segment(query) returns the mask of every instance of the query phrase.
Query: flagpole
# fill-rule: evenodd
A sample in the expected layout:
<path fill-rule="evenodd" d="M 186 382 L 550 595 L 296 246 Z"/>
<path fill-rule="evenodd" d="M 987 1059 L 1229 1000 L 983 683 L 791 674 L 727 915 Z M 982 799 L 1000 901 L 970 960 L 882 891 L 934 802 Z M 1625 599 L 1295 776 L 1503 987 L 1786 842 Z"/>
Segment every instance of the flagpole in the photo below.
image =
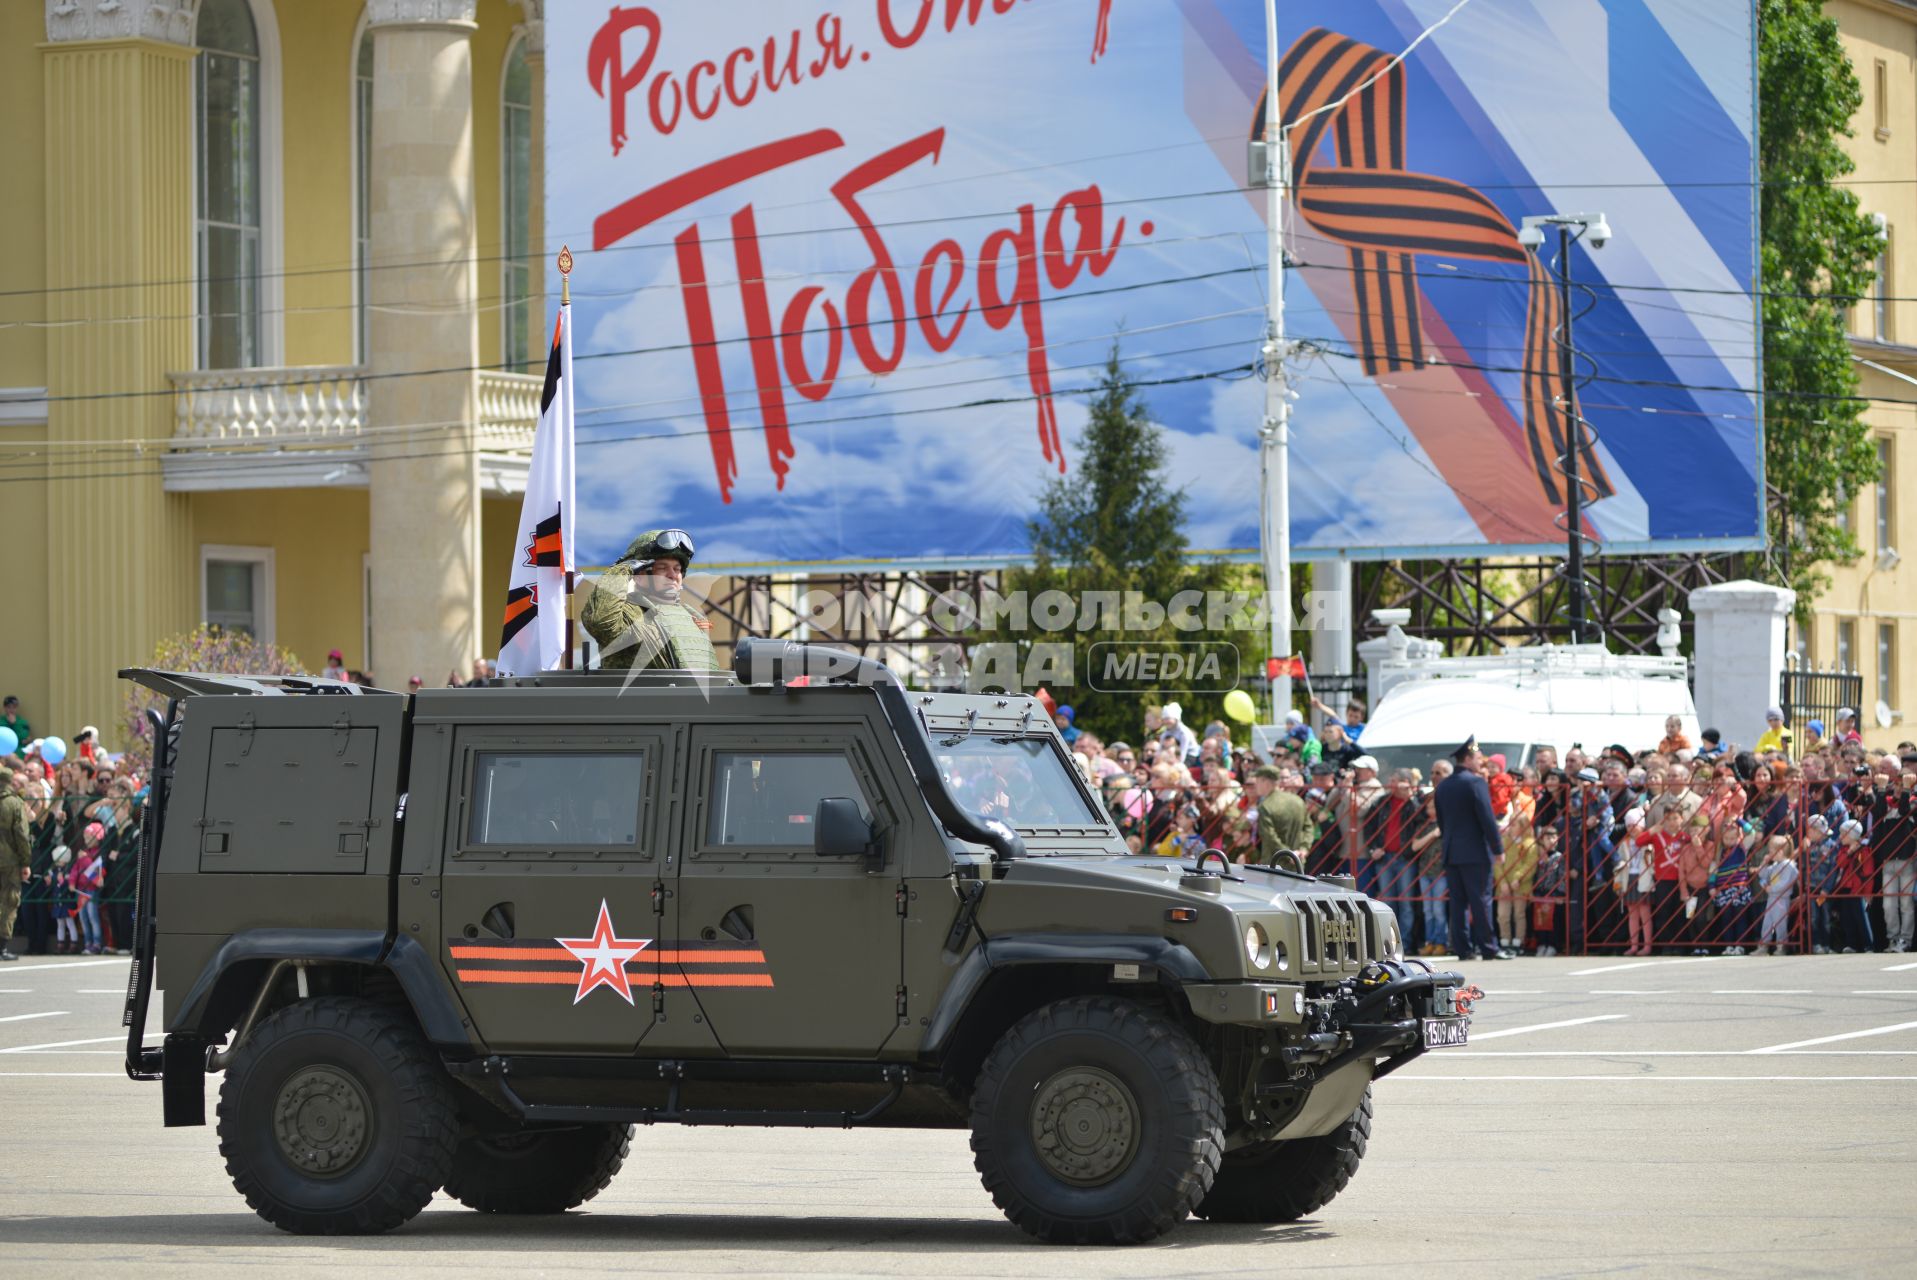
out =
<path fill-rule="evenodd" d="M 575 638 L 575 611 L 574 607 L 575 577 L 571 539 L 567 538 L 562 543 L 565 562 L 565 641 L 562 670 L 574 670 Z M 563 245 L 557 263 L 562 279 L 562 314 L 568 309 L 570 304 L 569 279 L 574 262 L 568 246 Z M 576 520 L 576 513 L 567 513 L 569 517 Z"/>

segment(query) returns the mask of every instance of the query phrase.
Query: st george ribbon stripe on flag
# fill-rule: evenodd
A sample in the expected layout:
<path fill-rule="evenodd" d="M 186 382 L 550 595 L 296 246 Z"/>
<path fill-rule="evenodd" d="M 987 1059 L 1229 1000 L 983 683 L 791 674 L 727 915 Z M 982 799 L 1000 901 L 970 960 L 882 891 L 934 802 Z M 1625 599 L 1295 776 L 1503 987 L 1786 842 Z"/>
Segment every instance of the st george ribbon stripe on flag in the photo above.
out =
<path fill-rule="evenodd" d="M 564 666 L 567 643 L 566 621 L 570 605 L 567 579 L 574 568 L 575 529 L 574 406 L 570 305 L 560 307 L 546 374 L 504 610 L 497 667 L 499 675 L 520 675 L 555 669 Z"/>

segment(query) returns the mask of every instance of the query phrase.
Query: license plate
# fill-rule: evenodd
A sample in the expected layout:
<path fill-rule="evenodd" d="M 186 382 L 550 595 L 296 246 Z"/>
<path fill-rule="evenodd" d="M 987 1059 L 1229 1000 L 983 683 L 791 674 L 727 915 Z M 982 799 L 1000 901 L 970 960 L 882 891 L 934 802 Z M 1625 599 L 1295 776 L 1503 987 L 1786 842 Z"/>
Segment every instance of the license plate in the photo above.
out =
<path fill-rule="evenodd" d="M 1460 1018 L 1422 1019 L 1424 1045 L 1427 1049 L 1462 1046 L 1467 1042 L 1468 1020 Z"/>

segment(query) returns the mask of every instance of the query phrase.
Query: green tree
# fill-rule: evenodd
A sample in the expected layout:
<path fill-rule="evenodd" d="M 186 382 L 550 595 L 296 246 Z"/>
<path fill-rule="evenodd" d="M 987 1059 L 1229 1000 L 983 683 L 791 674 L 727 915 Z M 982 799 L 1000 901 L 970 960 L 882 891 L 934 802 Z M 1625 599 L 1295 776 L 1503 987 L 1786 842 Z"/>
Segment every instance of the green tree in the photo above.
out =
<path fill-rule="evenodd" d="M 1821 564 L 1855 557 L 1858 545 L 1839 523 L 1839 506 L 1876 478 L 1877 463 L 1862 400 L 1853 399 L 1859 383 L 1847 336 L 1847 313 L 1871 287 L 1880 241 L 1876 225 L 1859 211 L 1857 195 L 1836 182 L 1855 167 L 1842 143 L 1863 100 L 1859 83 L 1839 41 L 1837 26 L 1817 0 L 1759 0 L 1759 164 L 1761 195 L 1766 473 L 1775 494 L 1770 520 L 1773 577 L 1796 590 L 1802 612 L 1829 580 Z"/>
<path fill-rule="evenodd" d="M 1077 440 L 1072 470 L 1048 483 L 1028 529 L 1035 563 L 1002 575 L 1001 592 L 1009 598 L 1022 591 L 1029 602 L 1047 591 L 1061 591 L 1078 603 L 1081 617 L 1095 593 L 1133 593 L 1163 607 L 1181 592 L 1244 593 L 1255 603 L 1261 578 L 1245 566 L 1188 560 L 1184 494 L 1168 482 L 1169 446 L 1143 398 L 1127 378 L 1115 343 L 1090 405 L 1090 418 Z M 1061 702 L 1074 704 L 1078 724 L 1107 740 L 1137 741 L 1146 707 L 1177 699 L 1195 733 L 1222 714 L 1224 688 L 1234 676 L 1249 677 L 1262 663 L 1267 645 L 1256 628 L 1183 631 L 1168 617 L 1151 629 L 1106 629 L 1102 616 L 1096 629 L 1054 633 L 1002 624 L 977 634 L 976 641 L 1014 645 L 1022 665 L 1034 642 L 1071 645 L 1074 668 L 1072 685 L 1053 690 Z M 1093 653 L 1153 649 L 1162 652 L 1169 641 L 1188 654 L 1216 653 L 1226 682 L 1197 679 L 1156 683 L 1123 682 L 1126 693 L 1094 690 Z M 1110 677 L 1101 675 L 1096 682 L 1111 687 Z"/>

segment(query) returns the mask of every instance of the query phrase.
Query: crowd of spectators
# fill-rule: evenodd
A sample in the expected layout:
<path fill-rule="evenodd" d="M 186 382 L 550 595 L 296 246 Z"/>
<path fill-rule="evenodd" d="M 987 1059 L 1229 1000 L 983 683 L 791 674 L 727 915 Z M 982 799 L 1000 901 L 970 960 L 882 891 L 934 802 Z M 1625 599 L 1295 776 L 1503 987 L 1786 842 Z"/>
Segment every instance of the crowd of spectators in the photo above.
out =
<path fill-rule="evenodd" d="M 1865 748 L 1847 709 L 1832 732 L 1812 719 L 1797 742 L 1773 707 L 1753 749 L 1743 750 L 1711 729 L 1693 746 L 1673 716 L 1660 742 L 1638 750 L 1617 743 L 1596 752 L 1543 748 L 1515 767 L 1501 755 L 1489 756 L 1484 769 L 1505 851 L 1494 873 L 1498 947 L 1511 955 L 1622 949 L 1624 954 L 1911 950 L 1917 916 L 1917 745 L 1906 741 L 1890 752 Z M 1446 758 L 1384 774 L 1362 745 L 1365 706 L 1354 700 L 1315 731 L 1293 711 L 1279 746 L 1260 757 L 1221 720 L 1193 728 L 1176 701 L 1146 710 L 1136 744 L 1078 729 L 1072 707 L 1060 706 L 1055 717 L 1077 763 L 1134 853 L 1187 858 L 1215 848 L 1239 862 L 1294 856 L 1313 874 L 1343 874 L 1394 910 L 1408 949 L 1427 955 L 1448 954 L 1447 881 L 1432 795 L 1454 764 Z M 147 780 L 123 770 L 90 725 L 65 740 L 38 737 L 14 698 L 0 714 L 0 785 L 23 798 L 31 852 L 16 929 L 33 953 L 124 952 L 130 947 L 135 860 Z M 491 674 L 480 659 L 471 678 Z"/>
<path fill-rule="evenodd" d="M 1615 950 L 1628 955 L 1911 950 L 1917 918 L 1917 743 L 1883 751 L 1863 746 L 1853 711 L 1840 710 L 1834 732 L 1812 719 L 1797 740 L 1775 707 L 1747 750 L 1708 728 L 1693 745 L 1674 716 L 1656 744 L 1557 751 L 1542 747 L 1523 763 L 1492 754 L 1484 768 L 1505 851 L 1494 873 L 1498 949 L 1510 955 Z M 1363 746 L 1365 706 L 1355 700 L 1338 714 L 1320 702 L 1325 727 L 1316 733 L 1293 711 L 1280 746 L 1261 758 L 1221 720 L 1192 729 L 1177 702 L 1147 710 L 1136 745 L 1077 730 L 1072 707 L 1059 707 L 1057 718 L 1077 762 L 1135 852 L 1180 857 L 1214 847 L 1240 862 L 1294 854 L 1311 873 L 1349 875 L 1360 890 L 1392 906 L 1409 951 L 1448 954 L 1447 880 L 1432 795 L 1455 766 L 1448 757 L 1384 773 Z"/>
<path fill-rule="evenodd" d="M 137 852 L 147 781 L 131 771 L 131 759 L 107 751 L 95 727 L 86 725 L 69 738 L 39 736 L 15 696 L 7 695 L 0 714 L 0 794 L 19 794 L 25 811 L 29 857 L 12 935 L 0 939 L 0 959 L 16 959 L 11 938 L 24 935 L 30 954 L 127 954 L 131 947 Z M 373 684 L 369 675 L 345 667 L 340 649 L 330 651 L 322 676 L 365 685 Z M 494 665 L 482 657 L 473 661 L 469 679 L 449 671 L 446 686 L 458 687 L 492 677 Z M 416 675 L 408 681 L 409 691 L 417 691 L 423 683 Z"/>
<path fill-rule="evenodd" d="M 13 959 L 12 935 L 25 934 L 31 953 L 125 953 L 131 946 L 136 853 L 145 792 L 145 780 L 121 771 L 120 758 L 106 750 L 95 727 L 85 725 L 69 739 L 37 736 L 11 695 L 0 714 L 0 743 L 10 748 L 0 755 L 0 795 L 18 795 L 27 830 L 28 852 L 15 927 L 0 942 L 0 958 Z"/>

